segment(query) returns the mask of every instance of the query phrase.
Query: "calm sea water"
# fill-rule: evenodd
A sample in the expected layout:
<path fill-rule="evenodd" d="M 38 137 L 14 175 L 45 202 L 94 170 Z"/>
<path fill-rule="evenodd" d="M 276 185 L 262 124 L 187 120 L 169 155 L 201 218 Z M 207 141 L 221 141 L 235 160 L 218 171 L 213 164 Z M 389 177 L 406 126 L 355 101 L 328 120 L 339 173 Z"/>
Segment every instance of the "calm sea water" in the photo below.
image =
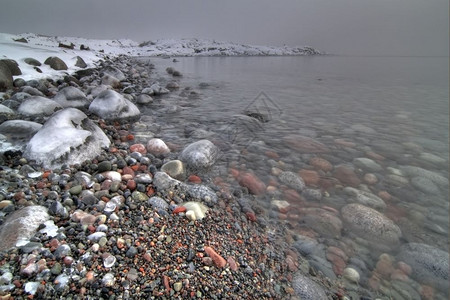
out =
<path fill-rule="evenodd" d="M 313 56 L 309 57 L 211 57 L 177 58 L 178 62 L 167 59 L 151 58 L 161 75 L 153 79 L 162 83 L 168 82 L 164 69 L 170 66 L 183 73 L 183 77 L 175 79 L 180 83 L 181 89 L 159 99 L 143 110 L 151 122 L 158 124 L 153 130 L 156 136 L 183 146 L 190 142 L 206 138 L 221 144 L 222 156 L 207 176 L 212 179 L 219 177 L 230 186 L 239 186 L 229 172 L 229 167 L 252 172 L 268 185 L 276 178 L 276 168 L 296 172 L 302 169 L 313 169 L 309 162 L 315 156 L 325 159 L 335 168 L 340 165 L 351 166 L 364 184 L 363 176 L 369 173 L 376 175 L 377 182 L 362 187 L 376 196 L 384 190 L 394 196 L 383 213 L 397 224 L 402 232 L 401 244 L 413 242 L 423 243 L 448 252 L 448 187 L 439 186 L 437 191 L 429 191 L 417 184 L 413 185 L 410 176 L 396 182 L 395 170 L 403 166 L 416 166 L 448 178 L 449 98 L 449 57 L 369 57 Z M 382 252 L 395 256 L 398 250 L 397 245 L 371 255 L 370 241 L 364 242 L 364 236 L 356 235 L 345 224 L 340 237 L 331 238 L 324 233 L 322 228 L 288 215 L 281 216 L 271 210 L 271 199 L 285 200 L 282 191 L 273 191 L 256 199 L 271 218 L 287 219 L 288 227 L 295 234 L 312 236 L 327 247 L 337 245 L 349 255 L 366 262 L 365 268 L 360 268 L 363 286 L 370 286 L 370 279 Z M 329 188 L 322 186 L 316 188 L 322 192 L 322 200 L 307 200 L 298 211 L 310 207 L 339 211 L 350 200 L 340 185 Z M 307 153 L 288 146 L 284 138 L 288 135 L 298 135 L 311 138 L 330 148 L 330 153 Z M 383 167 L 379 170 L 369 170 L 355 164 L 355 158 L 368 157 L 368 153 L 380 154 L 385 159 L 375 161 Z M 265 119 L 262 123 L 242 116 L 246 111 Z M 332 182 L 334 174 L 332 170 L 318 173 Z M 344 140 L 352 146 L 337 146 L 336 140 Z M 276 152 L 280 158 L 268 158 L 267 151 Z M 352 245 L 355 240 L 360 246 Z"/>

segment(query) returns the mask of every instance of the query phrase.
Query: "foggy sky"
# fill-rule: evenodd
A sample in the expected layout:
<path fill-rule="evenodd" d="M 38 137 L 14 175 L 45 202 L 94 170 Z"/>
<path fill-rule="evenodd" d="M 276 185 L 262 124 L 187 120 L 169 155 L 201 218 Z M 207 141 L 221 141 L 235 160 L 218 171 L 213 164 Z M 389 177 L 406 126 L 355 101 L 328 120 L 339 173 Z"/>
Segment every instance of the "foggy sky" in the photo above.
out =
<path fill-rule="evenodd" d="M 0 32 L 15 33 L 33 32 L 48 35 L 72 36 L 101 39 L 129 38 L 138 42 L 163 38 L 205 38 L 251 44 L 281 46 L 285 44 L 291 46 L 300 46 L 309 45 L 327 53 L 367 55 L 449 55 L 448 0 L 278 0 L 167 0 L 163 1 L 145 0 L 0 0 Z"/>

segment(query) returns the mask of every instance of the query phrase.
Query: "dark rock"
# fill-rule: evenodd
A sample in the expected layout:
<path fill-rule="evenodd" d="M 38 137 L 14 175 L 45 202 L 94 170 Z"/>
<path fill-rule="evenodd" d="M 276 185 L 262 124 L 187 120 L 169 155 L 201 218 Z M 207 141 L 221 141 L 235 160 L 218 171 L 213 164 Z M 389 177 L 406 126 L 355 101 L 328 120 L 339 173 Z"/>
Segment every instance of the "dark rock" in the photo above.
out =
<path fill-rule="evenodd" d="M 44 63 L 45 64 L 49 65 L 52 69 L 57 70 L 67 70 L 68 68 L 64 61 L 59 58 L 55 56 L 53 56 L 47 58 Z"/>
<path fill-rule="evenodd" d="M 37 60 L 33 58 L 25 58 L 24 61 L 26 63 L 33 66 L 40 66 L 42 65 L 41 62 L 40 62 Z"/>
<path fill-rule="evenodd" d="M 76 60 L 75 66 L 81 68 L 86 68 L 87 66 L 86 62 L 79 56 L 78 57 L 77 55 Z"/>
<path fill-rule="evenodd" d="M 87 69 L 79 70 L 75 72 L 75 75 L 79 78 L 80 78 L 92 75 L 98 71 L 94 68 L 89 68 Z"/>
<path fill-rule="evenodd" d="M 13 82 L 14 87 L 20 88 L 21 87 L 25 86 L 26 85 L 26 81 L 24 79 L 20 78 L 16 78 Z"/>
<path fill-rule="evenodd" d="M 9 59 L 2 59 L 1 62 L 5 63 L 10 70 L 13 76 L 22 75 L 22 73 L 18 65 L 18 64 L 15 60 Z"/>
<path fill-rule="evenodd" d="M 15 42 L 28 43 L 28 42 L 25 38 L 21 37 L 23 38 L 13 39 Z"/>
<path fill-rule="evenodd" d="M 70 49 L 74 49 L 75 45 L 73 43 L 69 44 L 66 44 L 60 43 L 59 42 L 58 47 Z"/>
<path fill-rule="evenodd" d="M 80 90 L 74 87 L 70 86 L 64 88 L 57 93 L 53 99 L 55 101 L 61 105 L 63 107 L 72 107 L 79 108 L 86 107 L 90 104 L 85 94 Z"/>
<path fill-rule="evenodd" d="M 13 87 L 13 76 L 8 66 L 4 61 L 0 60 L 0 92 L 6 91 L 8 89 Z"/>

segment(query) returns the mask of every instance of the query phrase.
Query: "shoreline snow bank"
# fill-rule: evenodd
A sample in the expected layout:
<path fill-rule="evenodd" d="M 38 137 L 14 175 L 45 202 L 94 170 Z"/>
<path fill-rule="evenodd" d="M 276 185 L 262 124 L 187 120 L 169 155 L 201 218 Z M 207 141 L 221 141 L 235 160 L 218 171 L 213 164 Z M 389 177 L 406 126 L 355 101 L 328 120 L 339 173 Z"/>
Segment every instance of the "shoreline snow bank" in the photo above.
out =
<path fill-rule="evenodd" d="M 150 41 L 139 43 L 127 39 L 115 40 L 99 40 L 74 37 L 67 37 L 45 36 L 32 33 L 14 34 L 0 33 L 0 59 L 12 59 L 16 61 L 22 71 L 22 75 L 16 76 L 27 80 L 49 77 L 56 77 L 80 70 L 75 65 L 77 56 L 81 57 L 86 63 L 88 68 L 95 67 L 95 63 L 110 56 L 126 55 L 131 56 L 157 56 L 161 57 L 173 56 L 177 57 L 186 56 L 272 56 L 295 55 L 314 55 L 322 53 L 310 47 L 279 47 L 246 45 L 212 40 L 188 39 L 170 39 Z M 58 56 L 68 65 L 68 71 L 57 71 L 44 64 L 39 67 L 43 73 L 37 72 L 34 67 L 24 62 L 25 58 L 31 57 L 43 63 L 50 56 Z"/>

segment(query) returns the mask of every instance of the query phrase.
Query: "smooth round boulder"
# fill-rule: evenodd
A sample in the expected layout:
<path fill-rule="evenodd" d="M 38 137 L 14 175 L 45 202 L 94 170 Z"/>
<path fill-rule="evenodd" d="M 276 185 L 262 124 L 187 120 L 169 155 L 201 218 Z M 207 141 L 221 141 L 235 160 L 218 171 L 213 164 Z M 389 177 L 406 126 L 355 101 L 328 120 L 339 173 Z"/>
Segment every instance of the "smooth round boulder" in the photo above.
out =
<path fill-rule="evenodd" d="M 24 61 L 26 63 L 33 66 L 41 66 L 42 64 L 37 60 L 33 58 L 25 58 Z"/>
<path fill-rule="evenodd" d="M 82 91 L 77 88 L 70 86 L 69 86 L 62 89 L 54 96 L 53 100 L 57 102 L 63 107 L 73 107 L 77 108 L 86 107 L 89 105 L 89 101 L 88 101 L 86 96 Z"/>
<path fill-rule="evenodd" d="M 199 169 L 203 169 L 211 167 L 215 162 L 217 158 L 219 153 L 219 149 L 212 142 L 208 140 L 201 140 L 196 142 L 189 144 L 182 152 L 180 156 L 180 160 L 186 163 L 189 168 L 195 170 Z"/>
<path fill-rule="evenodd" d="M 0 61 L 0 92 L 6 91 L 8 89 L 13 87 L 13 76 L 9 68 L 5 62 Z"/>
<path fill-rule="evenodd" d="M 323 288 L 318 284 L 306 276 L 299 272 L 294 275 L 292 282 L 292 286 L 297 296 L 298 296 L 303 300 L 327 300 L 328 298 Z"/>
<path fill-rule="evenodd" d="M 399 254 L 397 255 L 397 259 L 406 263 L 412 268 L 412 277 L 420 282 L 437 288 L 448 293 L 449 289 L 449 256 L 448 252 L 442 250 L 426 244 L 416 243 L 409 243 L 401 246 Z"/>
<path fill-rule="evenodd" d="M 2 59 L 1 61 L 6 64 L 10 71 L 13 76 L 22 75 L 22 73 L 17 62 L 15 60 L 9 59 Z"/>
<path fill-rule="evenodd" d="M 66 64 L 63 60 L 58 57 L 54 56 L 50 57 L 48 57 L 44 62 L 44 64 L 49 65 L 52 69 L 57 70 L 67 70 L 68 68 Z"/>
<path fill-rule="evenodd" d="M 151 138 L 147 143 L 146 148 L 148 152 L 156 156 L 163 156 L 171 152 L 169 148 L 165 143 L 164 141 L 158 138 Z"/>
<path fill-rule="evenodd" d="M 394 222 L 378 211 L 369 207 L 356 203 L 345 205 L 341 210 L 342 217 L 349 230 L 375 246 L 379 246 L 393 248 L 399 245 L 399 240 L 402 234 L 400 229 Z"/>

